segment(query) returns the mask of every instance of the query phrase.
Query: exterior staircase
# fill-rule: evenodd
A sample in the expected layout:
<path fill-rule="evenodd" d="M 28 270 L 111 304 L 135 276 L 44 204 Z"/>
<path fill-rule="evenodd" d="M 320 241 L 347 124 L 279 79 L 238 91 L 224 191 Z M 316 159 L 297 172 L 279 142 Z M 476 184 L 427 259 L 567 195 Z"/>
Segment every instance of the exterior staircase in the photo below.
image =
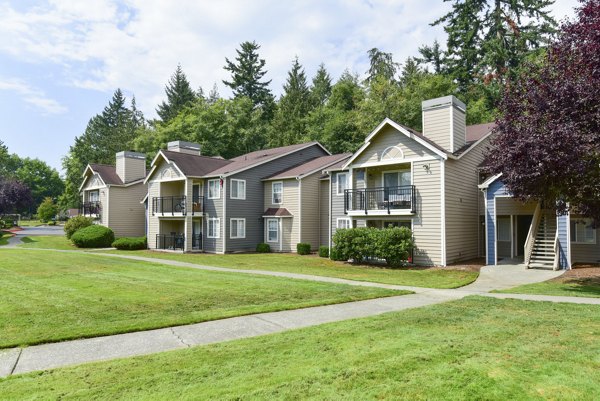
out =
<path fill-rule="evenodd" d="M 545 269 L 552 270 L 554 269 L 555 253 L 554 247 L 557 228 L 556 223 L 556 216 L 549 214 L 542 214 L 538 227 L 529 261 L 528 268 Z"/>

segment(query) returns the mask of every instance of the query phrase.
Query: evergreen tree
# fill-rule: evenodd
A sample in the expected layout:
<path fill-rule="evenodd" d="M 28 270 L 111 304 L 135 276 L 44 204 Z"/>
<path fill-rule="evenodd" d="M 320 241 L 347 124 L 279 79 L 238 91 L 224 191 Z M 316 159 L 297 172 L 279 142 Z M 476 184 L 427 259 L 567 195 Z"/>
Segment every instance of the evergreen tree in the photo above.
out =
<path fill-rule="evenodd" d="M 255 107 L 262 108 L 266 115 L 270 115 L 274 109 L 274 101 L 272 93 L 268 87 L 271 81 L 264 81 L 262 80 L 267 72 L 264 68 L 266 63 L 264 59 L 259 59 L 258 49 L 261 47 L 255 42 L 249 42 L 247 41 L 240 44 L 241 49 L 236 50 L 237 56 L 234 62 L 226 58 L 226 66 L 223 68 L 231 73 L 231 81 L 227 81 L 223 80 L 223 83 L 232 89 L 235 98 L 244 96 L 249 98 Z"/>
<path fill-rule="evenodd" d="M 332 80 L 323 63 L 321 63 L 312 81 L 312 86 L 310 89 L 311 104 L 316 107 L 324 105 L 330 97 L 332 88 Z"/>
<path fill-rule="evenodd" d="M 438 41 L 436 39 L 432 46 L 421 46 L 418 50 L 421 56 L 420 58 L 416 58 L 416 61 L 420 64 L 427 65 L 431 65 L 433 68 L 433 72 L 436 74 L 444 73 L 447 68 L 447 62 L 445 53 L 442 49 Z"/>
<path fill-rule="evenodd" d="M 370 67 L 367 73 L 366 83 L 369 83 L 377 77 L 381 77 L 389 81 L 394 81 L 398 68 L 398 63 L 394 62 L 392 54 L 390 53 L 383 52 L 376 48 L 372 48 L 368 53 L 370 63 Z"/>
<path fill-rule="evenodd" d="M 159 116 L 163 122 L 167 122 L 174 118 L 182 109 L 193 102 L 197 96 L 191 88 L 191 86 L 185 74 L 182 69 L 180 64 L 178 64 L 176 70 L 165 87 L 165 91 L 167 96 L 167 102 L 163 101 L 156 110 Z"/>

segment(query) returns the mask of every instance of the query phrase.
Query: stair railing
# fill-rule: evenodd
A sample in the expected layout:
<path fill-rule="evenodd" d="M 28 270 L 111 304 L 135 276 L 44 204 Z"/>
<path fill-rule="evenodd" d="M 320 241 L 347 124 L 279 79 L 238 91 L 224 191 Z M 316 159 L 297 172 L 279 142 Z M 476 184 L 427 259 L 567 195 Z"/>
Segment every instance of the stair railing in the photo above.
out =
<path fill-rule="evenodd" d="M 558 227 L 558 223 L 557 226 L 554 243 L 554 253 L 553 270 L 558 270 L 560 266 L 559 242 Z"/>
<path fill-rule="evenodd" d="M 542 203 L 538 202 L 533 217 L 525 243 L 524 250 L 524 262 L 527 268 L 529 268 L 530 261 L 533 250 L 534 245 L 537 231 L 541 220 L 541 204 Z"/>

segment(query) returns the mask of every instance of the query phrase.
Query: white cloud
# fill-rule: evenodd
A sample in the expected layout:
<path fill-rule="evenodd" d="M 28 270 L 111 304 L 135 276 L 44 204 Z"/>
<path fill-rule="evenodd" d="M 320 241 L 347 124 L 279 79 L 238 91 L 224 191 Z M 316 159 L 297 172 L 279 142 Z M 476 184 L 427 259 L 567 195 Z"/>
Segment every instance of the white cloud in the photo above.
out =
<path fill-rule="evenodd" d="M 13 92 L 20 96 L 24 102 L 34 106 L 38 109 L 45 115 L 61 114 L 67 112 L 67 108 L 54 99 L 48 97 L 42 90 L 32 87 L 25 82 L 17 79 L 10 79 L 4 80 L 0 79 L 0 91 L 4 90 Z"/>

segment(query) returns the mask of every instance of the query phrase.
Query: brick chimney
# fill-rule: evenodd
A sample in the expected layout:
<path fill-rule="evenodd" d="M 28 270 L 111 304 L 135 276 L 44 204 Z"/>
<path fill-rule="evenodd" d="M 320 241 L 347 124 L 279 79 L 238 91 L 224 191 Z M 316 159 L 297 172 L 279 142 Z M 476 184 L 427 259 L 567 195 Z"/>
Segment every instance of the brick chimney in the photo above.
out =
<path fill-rule="evenodd" d="M 452 153 L 463 147 L 466 143 L 466 105 L 461 101 L 452 95 L 434 99 L 426 100 L 422 102 L 423 135 L 437 144 L 446 150 Z"/>
<path fill-rule="evenodd" d="M 201 145 L 196 143 L 189 142 L 183 141 L 173 141 L 168 143 L 168 146 L 167 150 L 177 152 L 197 155 L 201 155 Z"/>
<path fill-rule="evenodd" d="M 124 151 L 116 153 L 116 172 L 123 182 L 126 183 L 145 178 L 146 174 L 146 159 L 145 154 L 131 151 Z"/>

